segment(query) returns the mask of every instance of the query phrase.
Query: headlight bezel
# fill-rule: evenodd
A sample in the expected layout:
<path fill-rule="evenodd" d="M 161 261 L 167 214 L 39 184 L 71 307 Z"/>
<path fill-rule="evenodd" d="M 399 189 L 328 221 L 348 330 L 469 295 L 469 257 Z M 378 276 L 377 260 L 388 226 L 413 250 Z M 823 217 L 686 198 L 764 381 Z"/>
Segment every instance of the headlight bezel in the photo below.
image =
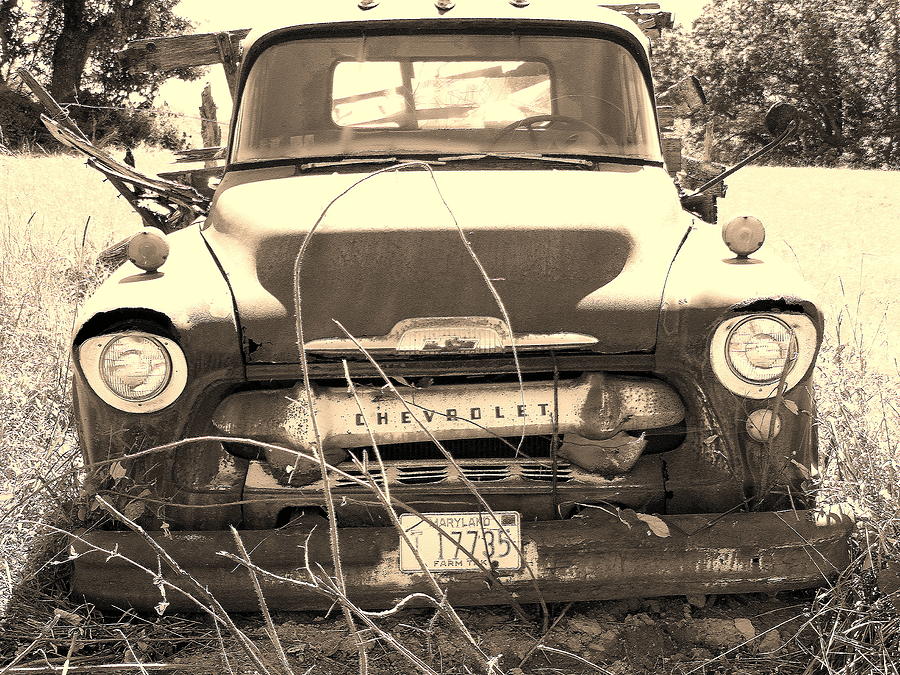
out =
<path fill-rule="evenodd" d="M 188 374 L 187 362 L 183 352 L 177 343 L 171 339 L 156 333 L 134 330 L 116 332 L 95 336 L 84 341 L 78 348 L 78 361 L 87 380 L 93 391 L 107 404 L 121 411 L 132 413 L 150 413 L 159 411 L 169 406 L 179 397 L 186 387 Z M 102 358 L 112 343 L 125 337 L 147 339 L 156 343 L 167 356 L 171 368 L 166 385 L 150 398 L 139 400 L 124 398 L 114 391 L 107 383 L 101 372 Z"/>
<path fill-rule="evenodd" d="M 709 355 L 713 371 L 720 382 L 730 391 L 744 398 L 759 400 L 770 398 L 777 394 L 782 373 L 781 369 L 774 380 L 763 382 L 755 382 L 742 375 L 732 363 L 728 348 L 732 336 L 739 327 L 753 320 L 765 319 L 775 321 L 791 331 L 797 348 L 797 354 L 785 380 L 785 391 L 792 389 L 805 377 L 813 363 L 818 349 L 818 332 L 814 323 L 810 317 L 804 314 L 765 312 L 756 312 L 745 314 L 738 314 L 727 319 L 718 325 L 711 341 Z"/>

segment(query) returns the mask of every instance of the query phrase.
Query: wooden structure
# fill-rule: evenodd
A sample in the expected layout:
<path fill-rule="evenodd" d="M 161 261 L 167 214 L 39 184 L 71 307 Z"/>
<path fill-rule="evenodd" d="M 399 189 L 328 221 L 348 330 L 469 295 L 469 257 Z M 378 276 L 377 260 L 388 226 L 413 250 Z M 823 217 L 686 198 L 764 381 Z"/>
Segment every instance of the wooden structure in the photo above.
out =
<path fill-rule="evenodd" d="M 235 92 L 240 56 L 240 42 L 249 34 L 250 28 L 230 31 L 158 38 L 143 39 L 130 42 L 120 53 L 120 57 L 128 68 L 149 68 L 160 71 L 168 71 L 199 66 L 222 64 L 232 92 Z"/>
<path fill-rule="evenodd" d="M 661 11 L 659 3 L 638 3 L 634 4 L 600 5 L 606 8 L 612 9 L 624 14 L 634 21 L 650 39 L 656 39 L 660 37 L 664 29 L 671 29 L 674 25 L 673 13 Z"/>

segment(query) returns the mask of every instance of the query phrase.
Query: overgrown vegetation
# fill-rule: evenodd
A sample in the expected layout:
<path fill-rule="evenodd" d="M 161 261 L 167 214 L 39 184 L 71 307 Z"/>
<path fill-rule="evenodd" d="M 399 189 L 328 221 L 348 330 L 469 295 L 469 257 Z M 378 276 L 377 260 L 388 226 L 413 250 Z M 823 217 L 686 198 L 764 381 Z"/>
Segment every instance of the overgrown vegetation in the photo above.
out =
<path fill-rule="evenodd" d="M 781 148 L 774 156 L 780 161 L 800 165 L 846 165 L 900 168 L 900 1 L 890 0 L 727 0 L 710 4 L 691 29 L 668 31 L 655 46 L 656 73 L 663 87 L 688 74 L 696 74 L 704 84 L 710 102 L 690 131 L 695 150 L 702 146 L 705 131 L 715 138 L 715 159 L 726 162 L 748 154 L 768 140 L 762 121 L 766 109 L 779 99 L 797 105 L 804 121 L 797 139 Z"/>
<path fill-rule="evenodd" d="M 74 309 L 103 273 L 94 263 L 99 248 L 138 226 L 128 207 L 73 157 L 1 158 L 0 181 L 6 187 L 0 199 L 0 456 L 3 469 L 0 501 L 0 586 L 15 597 L 0 635 L 0 670 L 16 659 L 19 667 L 108 664 L 165 662 L 197 673 L 255 672 L 234 634 L 220 633 L 207 618 L 172 616 L 151 619 L 127 613 L 100 615 L 65 598 L 65 566 L 50 563 L 66 556 L 64 542 L 37 526 L 37 521 L 68 529 L 76 518 L 78 460 L 69 408 L 67 345 Z M 898 458 L 900 382 L 894 370 L 871 366 L 872 339 L 866 337 L 881 320 L 848 311 L 832 320 L 819 368 L 819 428 L 825 459 L 821 472 L 827 500 L 852 500 L 863 518 L 855 543 L 856 560 L 833 587 L 815 593 L 786 595 L 778 600 L 741 596 L 687 604 L 683 598 L 552 607 L 553 627 L 542 639 L 540 623 L 519 620 L 506 608 L 464 611 L 459 614 L 487 655 L 504 655 L 498 666 L 505 672 L 580 673 L 584 672 L 645 673 L 897 673 L 900 660 L 900 590 L 888 596 L 891 572 L 900 560 L 900 488 Z M 294 672 L 356 673 L 356 647 L 340 617 L 277 614 L 269 630 L 255 617 L 237 617 L 235 628 L 249 637 L 272 672 L 283 672 L 273 632 Z M 439 673 L 474 672 L 478 667 L 449 624 L 429 621 L 433 613 L 409 610 L 378 623 Z M 370 673 L 409 672 L 409 664 L 369 632 Z M 807 223 L 794 223 L 796 238 L 818 236 L 826 204 Z M 763 199 L 768 181 L 761 177 L 756 198 Z M 836 297 L 832 302 L 853 307 L 856 299 Z M 851 249 L 853 233 L 834 245 Z M 835 180 L 833 173 L 817 172 L 815 180 Z M 885 194 L 884 217 L 895 207 Z"/>

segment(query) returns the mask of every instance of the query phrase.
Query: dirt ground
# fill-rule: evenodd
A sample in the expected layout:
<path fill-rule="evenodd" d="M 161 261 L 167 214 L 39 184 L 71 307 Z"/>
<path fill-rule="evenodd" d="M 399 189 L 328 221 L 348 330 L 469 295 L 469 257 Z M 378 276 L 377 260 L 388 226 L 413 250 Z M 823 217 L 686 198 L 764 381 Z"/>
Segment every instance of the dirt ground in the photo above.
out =
<path fill-rule="evenodd" d="M 487 654 L 499 657 L 502 670 L 513 675 L 524 673 L 573 673 L 610 672 L 618 675 L 705 672 L 772 672 L 773 657 L 804 624 L 802 597 L 781 600 L 743 596 L 716 598 L 691 598 L 693 605 L 684 598 L 591 603 L 552 607 L 557 625 L 540 641 L 540 624 L 527 625 L 503 608 L 463 610 L 459 613 Z M 279 616 L 278 634 L 294 646 L 292 655 L 298 660 L 298 673 L 314 666 L 317 673 L 352 673 L 357 651 L 340 618 L 304 617 Z M 463 673 L 465 664 L 472 662 L 463 644 L 445 624 L 428 631 L 429 613 L 411 613 L 395 620 L 395 634 L 427 657 L 439 673 Z M 409 672 L 409 667 L 396 656 L 376 647 L 372 652 L 372 673 Z M 569 654 L 561 654 L 536 648 L 538 643 Z M 579 662 L 575 657 L 582 658 L 594 666 Z M 753 668 L 763 662 L 766 669 Z"/>
<path fill-rule="evenodd" d="M 527 606 L 530 622 L 519 618 L 507 607 L 461 609 L 458 613 L 484 654 L 496 660 L 497 672 L 511 675 L 605 673 L 623 675 L 712 673 L 745 674 L 841 672 L 815 668 L 815 656 L 822 638 L 817 590 L 769 595 L 700 596 L 550 605 L 550 630 L 544 633 L 539 607 Z M 15 665 L 20 668 L 55 667 L 57 673 L 68 660 L 71 672 L 95 672 L 95 666 L 141 662 L 154 672 L 189 672 L 195 675 L 250 674 L 264 672 L 253 666 L 232 635 L 219 640 L 210 618 L 196 615 L 139 616 L 125 612 L 100 614 L 82 606 L 73 608 L 55 596 L 65 582 L 65 574 L 54 573 L 56 586 L 17 602 L 0 635 L 0 662 L 7 664 L 26 648 L 30 654 Z M 275 613 L 272 622 L 293 674 L 335 675 L 359 672 L 357 647 L 338 609 L 328 613 Z M 377 622 L 385 630 L 441 675 L 485 672 L 457 630 L 431 610 L 407 610 Z M 237 615 L 236 624 L 259 649 L 273 674 L 289 672 L 279 662 L 274 643 L 259 615 Z M 370 675 L 417 672 L 404 657 L 367 633 Z M 126 668 L 117 672 L 143 672 Z"/>

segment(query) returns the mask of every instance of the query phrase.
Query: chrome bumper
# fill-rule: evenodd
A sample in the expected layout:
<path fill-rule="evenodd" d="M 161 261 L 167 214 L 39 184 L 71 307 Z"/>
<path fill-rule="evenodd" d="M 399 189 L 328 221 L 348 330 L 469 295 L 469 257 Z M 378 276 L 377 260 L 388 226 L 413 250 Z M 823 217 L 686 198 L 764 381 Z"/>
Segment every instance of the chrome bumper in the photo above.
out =
<path fill-rule="evenodd" d="M 500 576 L 504 586 L 522 603 L 536 602 L 540 593 L 548 601 L 576 601 L 691 594 L 770 592 L 818 586 L 848 565 L 847 541 L 855 522 L 848 506 L 811 511 L 661 516 L 669 530 L 669 537 L 656 536 L 641 522 L 629 526 L 611 516 L 522 523 L 522 547 L 525 559 L 537 578 L 537 590 L 526 570 Z M 156 571 L 157 556 L 140 536 L 129 532 L 92 532 L 72 541 L 76 554 L 73 591 L 101 607 L 151 609 L 161 601 L 160 593 L 149 576 L 121 557 L 128 558 Z M 413 592 L 431 593 L 423 574 L 402 574 L 399 567 L 399 536 L 393 528 L 340 528 L 343 567 L 350 600 L 365 608 L 384 608 Z M 228 610 L 257 611 L 257 602 L 247 574 L 217 552 L 236 550 L 230 532 L 175 532 L 168 538 L 156 533 L 153 538 L 200 583 L 207 587 Z M 303 566 L 306 554 L 314 568 L 331 569 L 327 528 L 242 531 L 241 536 L 255 564 L 276 574 L 306 580 Z M 505 604 L 509 595 L 488 585 L 480 572 L 437 575 L 455 605 Z M 293 584 L 264 581 L 264 592 L 270 608 L 288 610 L 329 609 L 332 601 Z M 197 609 L 183 596 L 170 590 L 167 595 L 172 609 Z M 164 577 L 185 588 L 184 581 L 166 569 Z M 117 550 L 119 558 L 96 549 Z"/>

